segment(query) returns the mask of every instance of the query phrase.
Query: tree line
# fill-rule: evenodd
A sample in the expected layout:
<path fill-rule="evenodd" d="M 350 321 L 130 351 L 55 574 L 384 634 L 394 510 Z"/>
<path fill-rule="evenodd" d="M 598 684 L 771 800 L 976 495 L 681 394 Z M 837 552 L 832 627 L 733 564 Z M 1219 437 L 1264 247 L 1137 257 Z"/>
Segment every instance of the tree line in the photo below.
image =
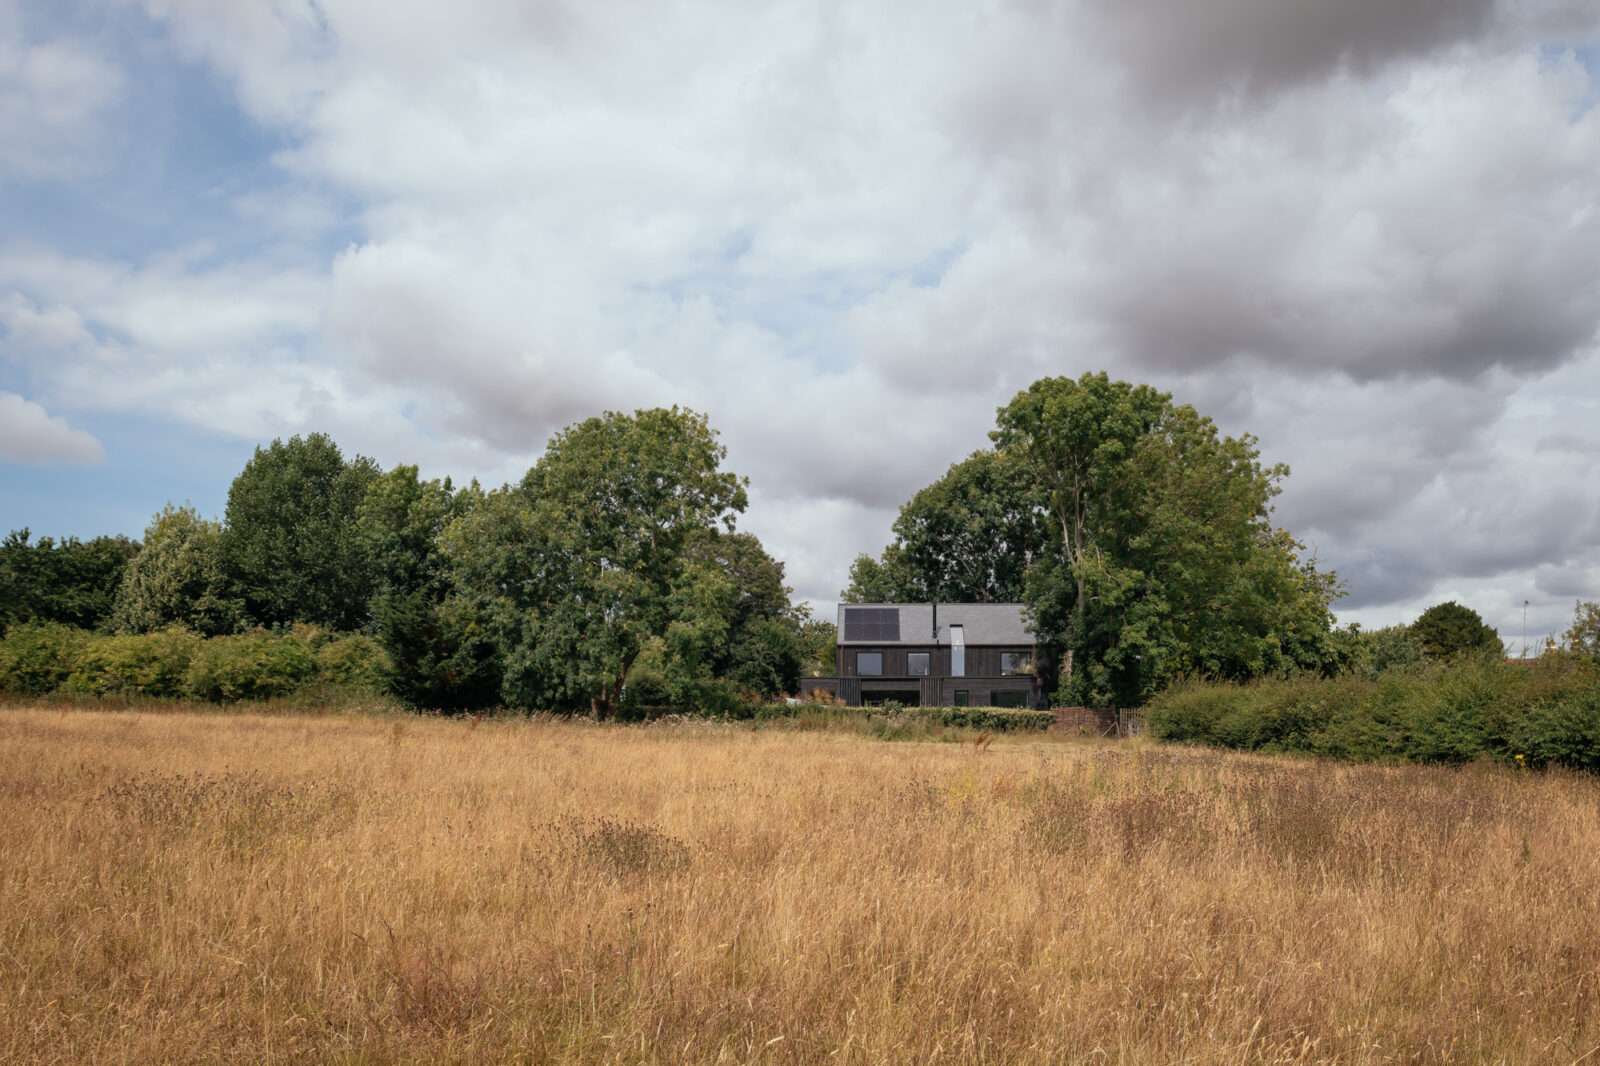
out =
<path fill-rule="evenodd" d="M 599 415 L 560 430 L 521 480 L 490 490 L 346 456 L 322 433 L 260 446 L 231 485 L 220 521 L 171 504 L 154 516 L 140 544 L 121 537 L 33 541 L 24 529 L 0 543 L 0 628 L 36 621 L 133 635 L 176 629 L 206 637 L 310 627 L 367 636 L 384 650 L 388 689 L 414 707 L 470 709 L 500 704 L 612 714 L 622 702 L 717 707 L 794 691 L 799 675 L 832 672 L 834 628 L 793 603 L 782 564 L 736 522 L 747 506 L 747 480 L 723 468 L 726 452 L 703 415 L 676 408 Z M 1225 437 L 1210 420 L 1162 391 L 1096 374 L 1038 380 L 998 411 L 991 446 L 959 462 L 902 506 L 882 554 L 856 558 L 841 598 L 848 602 L 1021 601 L 1041 642 L 1046 687 L 1060 703 L 1136 706 L 1181 677 L 1227 680 L 1375 672 L 1466 652 L 1500 655 L 1499 636 L 1467 607 L 1439 604 L 1411 626 L 1366 632 L 1334 623 L 1340 581 L 1271 517 L 1287 468 L 1263 463 L 1254 436 Z"/>
<path fill-rule="evenodd" d="M 388 654 L 387 682 L 396 696 L 415 707 L 469 709 L 501 704 L 612 714 L 628 689 L 635 700 L 705 705 L 792 692 L 801 672 L 832 661 L 833 629 L 793 604 L 781 564 L 735 522 L 747 505 L 746 480 L 721 468 L 725 452 L 703 415 L 674 408 L 593 417 L 560 431 L 521 481 L 492 490 L 421 477 L 415 465 L 383 470 L 366 457 L 346 458 L 331 437 L 316 433 L 260 446 L 230 487 L 221 521 L 171 504 L 154 516 L 140 545 L 123 538 L 32 542 L 26 529 L 12 534 L 0 549 L 1 626 L 48 622 L 134 635 L 178 628 L 207 637 L 301 626 L 371 634 Z"/>

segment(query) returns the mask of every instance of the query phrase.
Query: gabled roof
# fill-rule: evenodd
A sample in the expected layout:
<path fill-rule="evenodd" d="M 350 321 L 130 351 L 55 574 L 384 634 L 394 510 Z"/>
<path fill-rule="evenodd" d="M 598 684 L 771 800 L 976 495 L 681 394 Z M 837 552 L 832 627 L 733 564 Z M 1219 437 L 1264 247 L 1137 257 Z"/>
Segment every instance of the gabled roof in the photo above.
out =
<path fill-rule="evenodd" d="M 950 625 L 962 625 L 965 645 L 1032 645 L 1036 639 L 1024 620 L 1024 605 L 1015 603 L 953 603 L 941 602 L 937 604 L 938 632 L 936 640 L 933 631 L 934 604 L 928 603 L 876 604 L 840 604 L 837 617 L 839 644 L 905 645 L 950 644 Z M 898 612 L 898 639 L 847 639 L 845 612 L 853 608 L 894 609 Z"/>

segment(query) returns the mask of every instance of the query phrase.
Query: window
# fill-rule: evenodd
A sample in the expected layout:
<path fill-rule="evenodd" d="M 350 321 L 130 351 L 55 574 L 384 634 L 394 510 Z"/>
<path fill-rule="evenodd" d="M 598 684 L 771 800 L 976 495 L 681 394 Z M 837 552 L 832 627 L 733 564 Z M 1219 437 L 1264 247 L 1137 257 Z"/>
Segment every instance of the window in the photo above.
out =
<path fill-rule="evenodd" d="M 930 653 L 914 653 L 907 654 L 907 674 L 911 676 L 928 676 L 930 672 Z"/>
<path fill-rule="evenodd" d="M 970 705 L 970 694 L 969 690 L 957 689 L 954 693 L 953 705 L 959 707 L 965 707 Z"/>
<path fill-rule="evenodd" d="M 1002 652 L 1001 657 L 1001 673 L 1007 676 L 1026 675 L 1033 673 L 1032 655 L 1028 653 L 1010 652 Z"/>
<path fill-rule="evenodd" d="M 1027 706 L 1027 693 L 1019 690 L 1006 691 L 1002 690 L 997 690 L 992 693 L 991 702 L 993 706 L 1001 708 L 1023 708 Z"/>
<path fill-rule="evenodd" d="M 949 629 L 951 646 L 951 677 L 965 677 L 965 661 L 964 628 L 961 624 L 952 624 Z"/>
<path fill-rule="evenodd" d="M 881 676 L 883 671 L 883 656 L 881 652 L 858 652 L 856 657 L 857 675 L 862 676 Z"/>

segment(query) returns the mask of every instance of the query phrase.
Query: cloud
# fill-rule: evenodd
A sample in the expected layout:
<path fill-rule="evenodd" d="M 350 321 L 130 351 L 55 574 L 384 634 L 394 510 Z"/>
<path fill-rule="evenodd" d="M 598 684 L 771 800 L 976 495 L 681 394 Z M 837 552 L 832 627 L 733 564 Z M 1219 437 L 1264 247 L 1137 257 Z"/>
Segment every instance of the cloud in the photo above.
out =
<path fill-rule="evenodd" d="M 0 245 L 0 352 L 26 373 L 31 394 L 81 410 L 153 413 L 249 438 L 326 427 L 351 449 L 492 480 L 517 474 L 561 425 L 600 410 L 678 403 L 708 412 L 753 487 L 749 525 L 783 558 L 801 595 L 831 601 L 855 552 L 880 549 L 897 504 L 985 440 L 996 407 L 1037 376 L 1101 370 L 1162 385 L 1295 467 L 1277 515 L 1349 578 L 1353 615 L 1401 614 L 1450 588 L 1518 604 L 1539 581 L 1569 591 L 1595 572 L 1594 476 L 1583 463 L 1598 394 L 1600 126 L 1595 77 L 1571 49 L 1596 37 L 1593 5 L 1559 0 L 1226 1 L 1215 5 L 1015 3 L 929 10 L 910 22 L 873 6 L 480 4 L 407 8 L 345 0 L 237 3 L 143 0 L 178 57 L 210 65 L 248 116 L 278 137 L 282 188 L 229 190 L 238 238 L 135 256 Z"/>
<path fill-rule="evenodd" d="M 15 393 L 0 391 L 0 460 L 21 463 L 98 463 L 104 459 L 104 449 L 98 440 L 88 433 L 70 426 L 64 419 L 52 416 L 42 407 Z"/>
<path fill-rule="evenodd" d="M 90 47 L 71 40 L 29 40 L 23 36 L 20 13 L 12 0 L 0 0 L 0 181 L 15 177 L 34 181 L 78 175 L 94 164 L 96 138 L 103 130 L 103 120 L 123 85 L 120 68 Z"/>

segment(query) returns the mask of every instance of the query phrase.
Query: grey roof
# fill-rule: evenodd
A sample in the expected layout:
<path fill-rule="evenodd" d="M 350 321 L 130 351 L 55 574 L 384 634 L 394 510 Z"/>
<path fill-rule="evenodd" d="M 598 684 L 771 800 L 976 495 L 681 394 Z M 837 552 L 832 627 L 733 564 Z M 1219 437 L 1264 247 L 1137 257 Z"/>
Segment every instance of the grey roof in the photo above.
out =
<path fill-rule="evenodd" d="M 903 604 L 839 604 L 837 619 L 840 644 L 882 644 L 923 645 L 934 643 L 932 629 L 933 605 L 929 603 Z M 1035 638 L 1025 621 L 1023 604 L 1013 603 L 955 603 L 939 602 L 937 608 L 939 630 L 936 643 L 949 644 L 949 627 L 954 624 L 963 626 L 964 644 L 969 645 L 1032 645 Z M 900 639 L 896 641 L 848 641 L 844 639 L 844 611 L 852 607 L 898 607 L 900 619 Z"/>

